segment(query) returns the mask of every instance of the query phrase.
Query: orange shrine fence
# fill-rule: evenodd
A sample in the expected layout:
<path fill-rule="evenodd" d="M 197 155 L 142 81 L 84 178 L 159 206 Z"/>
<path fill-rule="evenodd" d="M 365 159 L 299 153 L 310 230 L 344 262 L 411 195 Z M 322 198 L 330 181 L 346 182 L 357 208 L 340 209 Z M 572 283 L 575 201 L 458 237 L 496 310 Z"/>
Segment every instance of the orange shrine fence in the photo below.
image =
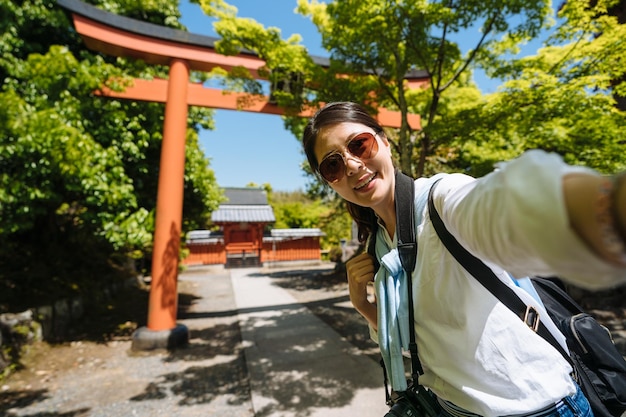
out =
<path fill-rule="evenodd" d="M 252 244 L 242 243 L 225 245 L 223 236 L 213 235 L 207 231 L 196 231 L 190 232 L 185 246 L 189 253 L 187 257 L 181 262 L 185 265 L 207 265 L 222 264 L 227 266 L 242 265 L 257 265 L 270 262 L 278 262 L 312 260 L 321 260 L 320 237 L 324 235 L 317 229 L 278 229 L 272 231 L 270 236 L 263 236 L 262 247 L 256 247 Z"/>

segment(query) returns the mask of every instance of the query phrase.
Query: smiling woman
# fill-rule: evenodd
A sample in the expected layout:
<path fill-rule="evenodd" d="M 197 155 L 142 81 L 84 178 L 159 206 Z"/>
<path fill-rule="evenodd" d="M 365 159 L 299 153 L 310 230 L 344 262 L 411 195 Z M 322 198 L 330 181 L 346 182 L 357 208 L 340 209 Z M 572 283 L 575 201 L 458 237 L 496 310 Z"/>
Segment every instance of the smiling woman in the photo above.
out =
<path fill-rule="evenodd" d="M 434 209 L 439 212 L 448 229 L 474 256 L 490 266 L 494 276 L 526 306 L 539 314 L 541 324 L 546 327 L 563 351 L 568 351 L 564 336 L 550 319 L 541 301 L 522 285 L 527 276 L 557 276 L 584 287 L 597 289 L 626 284 L 626 181 L 621 173 L 607 178 L 587 168 L 566 165 L 559 156 L 534 149 L 478 180 L 463 174 L 443 174 L 412 180 L 394 168 L 389 145 L 380 125 L 357 103 L 339 102 L 327 104 L 310 119 L 303 133 L 304 150 L 311 165 L 346 202 L 358 228 L 358 237 L 369 249 L 346 262 L 350 301 L 367 321 L 373 338 L 378 341 L 388 378 L 394 390 L 409 399 L 409 387 L 425 386 L 435 395 L 442 410 L 437 417 L 464 416 L 592 417 L 589 402 L 572 376 L 572 366 L 560 352 L 513 312 L 457 262 L 438 237 L 431 220 Z M 413 386 L 407 383 L 402 353 L 411 346 L 412 358 L 417 351 L 424 372 L 413 367 Z M 415 268 L 406 270 L 400 254 L 410 250 L 417 260 Z M 409 246 L 398 226 L 413 228 L 417 243 Z M 376 293 L 374 301 L 367 292 L 373 280 Z M 414 210 L 404 218 L 397 218 L 408 207 Z M 609 229 L 611 240 L 598 238 Z M 417 339 L 408 338 L 412 328 Z M 426 209 L 426 200 L 435 208 Z"/>

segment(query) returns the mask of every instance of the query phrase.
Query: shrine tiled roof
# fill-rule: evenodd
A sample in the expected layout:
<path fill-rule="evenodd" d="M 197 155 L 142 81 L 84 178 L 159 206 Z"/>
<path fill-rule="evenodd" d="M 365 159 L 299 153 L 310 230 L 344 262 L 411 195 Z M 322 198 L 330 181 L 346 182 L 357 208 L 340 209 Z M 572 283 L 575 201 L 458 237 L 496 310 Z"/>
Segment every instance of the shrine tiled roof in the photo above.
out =
<path fill-rule="evenodd" d="M 224 192 L 226 199 L 217 210 L 212 213 L 211 220 L 215 223 L 239 223 L 243 222 L 256 223 L 271 223 L 275 221 L 275 218 L 272 207 L 267 203 L 267 194 L 263 189 L 251 188 L 225 188 Z"/>
<path fill-rule="evenodd" d="M 267 205 L 258 205 L 254 206 L 246 205 L 221 205 L 217 210 L 213 212 L 211 218 L 214 223 L 227 223 L 232 222 L 239 223 L 243 222 L 254 223 L 270 223 L 275 221 L 275 217 L 271 206 Z"/>

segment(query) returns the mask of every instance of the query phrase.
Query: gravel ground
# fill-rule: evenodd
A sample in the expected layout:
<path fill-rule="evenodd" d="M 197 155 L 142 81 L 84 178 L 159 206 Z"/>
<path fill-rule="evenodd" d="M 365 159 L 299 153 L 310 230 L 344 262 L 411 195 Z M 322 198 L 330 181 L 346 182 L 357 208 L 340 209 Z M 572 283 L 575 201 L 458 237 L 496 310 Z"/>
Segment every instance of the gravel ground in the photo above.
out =
<path fill-rule="evenodd" d="M 190 328 L 190 346 L 170 352 L 134 353 L 130 350 L 132 332 L 145 324 L 148 289 L 132 289 L 120 295 L 103 310 L 90 314 L 80 326 L 74 328 L 66 340 L 54 344 L 38 343 L 23 357 L 22 368 L 0 384 L 0 415 L 34 417 L 179 416 L 226 415 L 230 417 L 253 417 L 250 390 L 237 315 L 227 271 L 219 272 L 210 278 L 213 283 L 210 305 L 198 306 L 203 301 L 196 293 L 196 283 L 193 270 L 181 275 L 178 286 L 179 298 L 179 320 Z M 270 275 L 274 281 L 326 322 L 331 324 L 363 354 L 377 355 L 376 345 L 369 339 L 364 321 L 354 310 L 335 306 L 337 299 L 348 299 L 345 278 L 327 269 L 300 270 L 298 274 L 282 270 L 271 270 Z M 186 323 L 185 317 L 193 319 Z"/>
<path fill-rule="evenodd" d="M 139 354 L 130 352 L 130 337 L 136 328 L 145 325 L 148 291 L 140 288 L 129 289 L 100 311 L 94 312 L 63 341 L 55 344 L 41 343 L 33 346 L 23 358 L 22 369 L 0 383 L 0 415 L 31 417 L 177 416 L 226 415 L 230 417 L 253 417 L 247 372 L 235 306 L 227 272 L 216 270 L 211 305 L 194 311 L 199 301 L 192 270 L 182 275 L 179 284 L 179 318 L 193 317 L 190 347 L 170 352 Z M 379 356 L 376 345 L 370 340 L 364 320 L 353 309 L 345 307 L 345 303 L 337 303 L 338 299 L 348 300 L 345 276 L 327 269 L 265 270 L 275 284 L 283 288 L 356 347 L 358 352 L 378 360 Z M 610 327 L 620 350 L 626 355 L 626 311 L 624 293 L 579 294 L 584 306 Z"/>

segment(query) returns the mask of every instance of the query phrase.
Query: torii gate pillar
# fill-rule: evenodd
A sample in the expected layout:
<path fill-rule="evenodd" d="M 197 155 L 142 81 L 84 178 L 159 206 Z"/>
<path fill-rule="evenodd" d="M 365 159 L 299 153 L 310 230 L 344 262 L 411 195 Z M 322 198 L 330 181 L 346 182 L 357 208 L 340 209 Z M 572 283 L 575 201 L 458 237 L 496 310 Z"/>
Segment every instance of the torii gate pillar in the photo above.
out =
<path fill-rule="evenodd" d="M 180 59 L 172 59 L 170 66 L 164 121 L 164 126 L 158 183 L 154 243 L 152 261 L 152 275 L 148 314 L 147 328 L 138 328 L 133 337 L 133 350 L 148 350 L 160 347 L 171 347 L 186 343 L 190 337 L 185 325 L 176 324 L 177 310 L 177 277 L 179 250 L 182 226 L 183 195 L 185 159 L 185 145 L 188 109 L 187 100 L 187 90 L 189 75 L 188 63 Z"/>

